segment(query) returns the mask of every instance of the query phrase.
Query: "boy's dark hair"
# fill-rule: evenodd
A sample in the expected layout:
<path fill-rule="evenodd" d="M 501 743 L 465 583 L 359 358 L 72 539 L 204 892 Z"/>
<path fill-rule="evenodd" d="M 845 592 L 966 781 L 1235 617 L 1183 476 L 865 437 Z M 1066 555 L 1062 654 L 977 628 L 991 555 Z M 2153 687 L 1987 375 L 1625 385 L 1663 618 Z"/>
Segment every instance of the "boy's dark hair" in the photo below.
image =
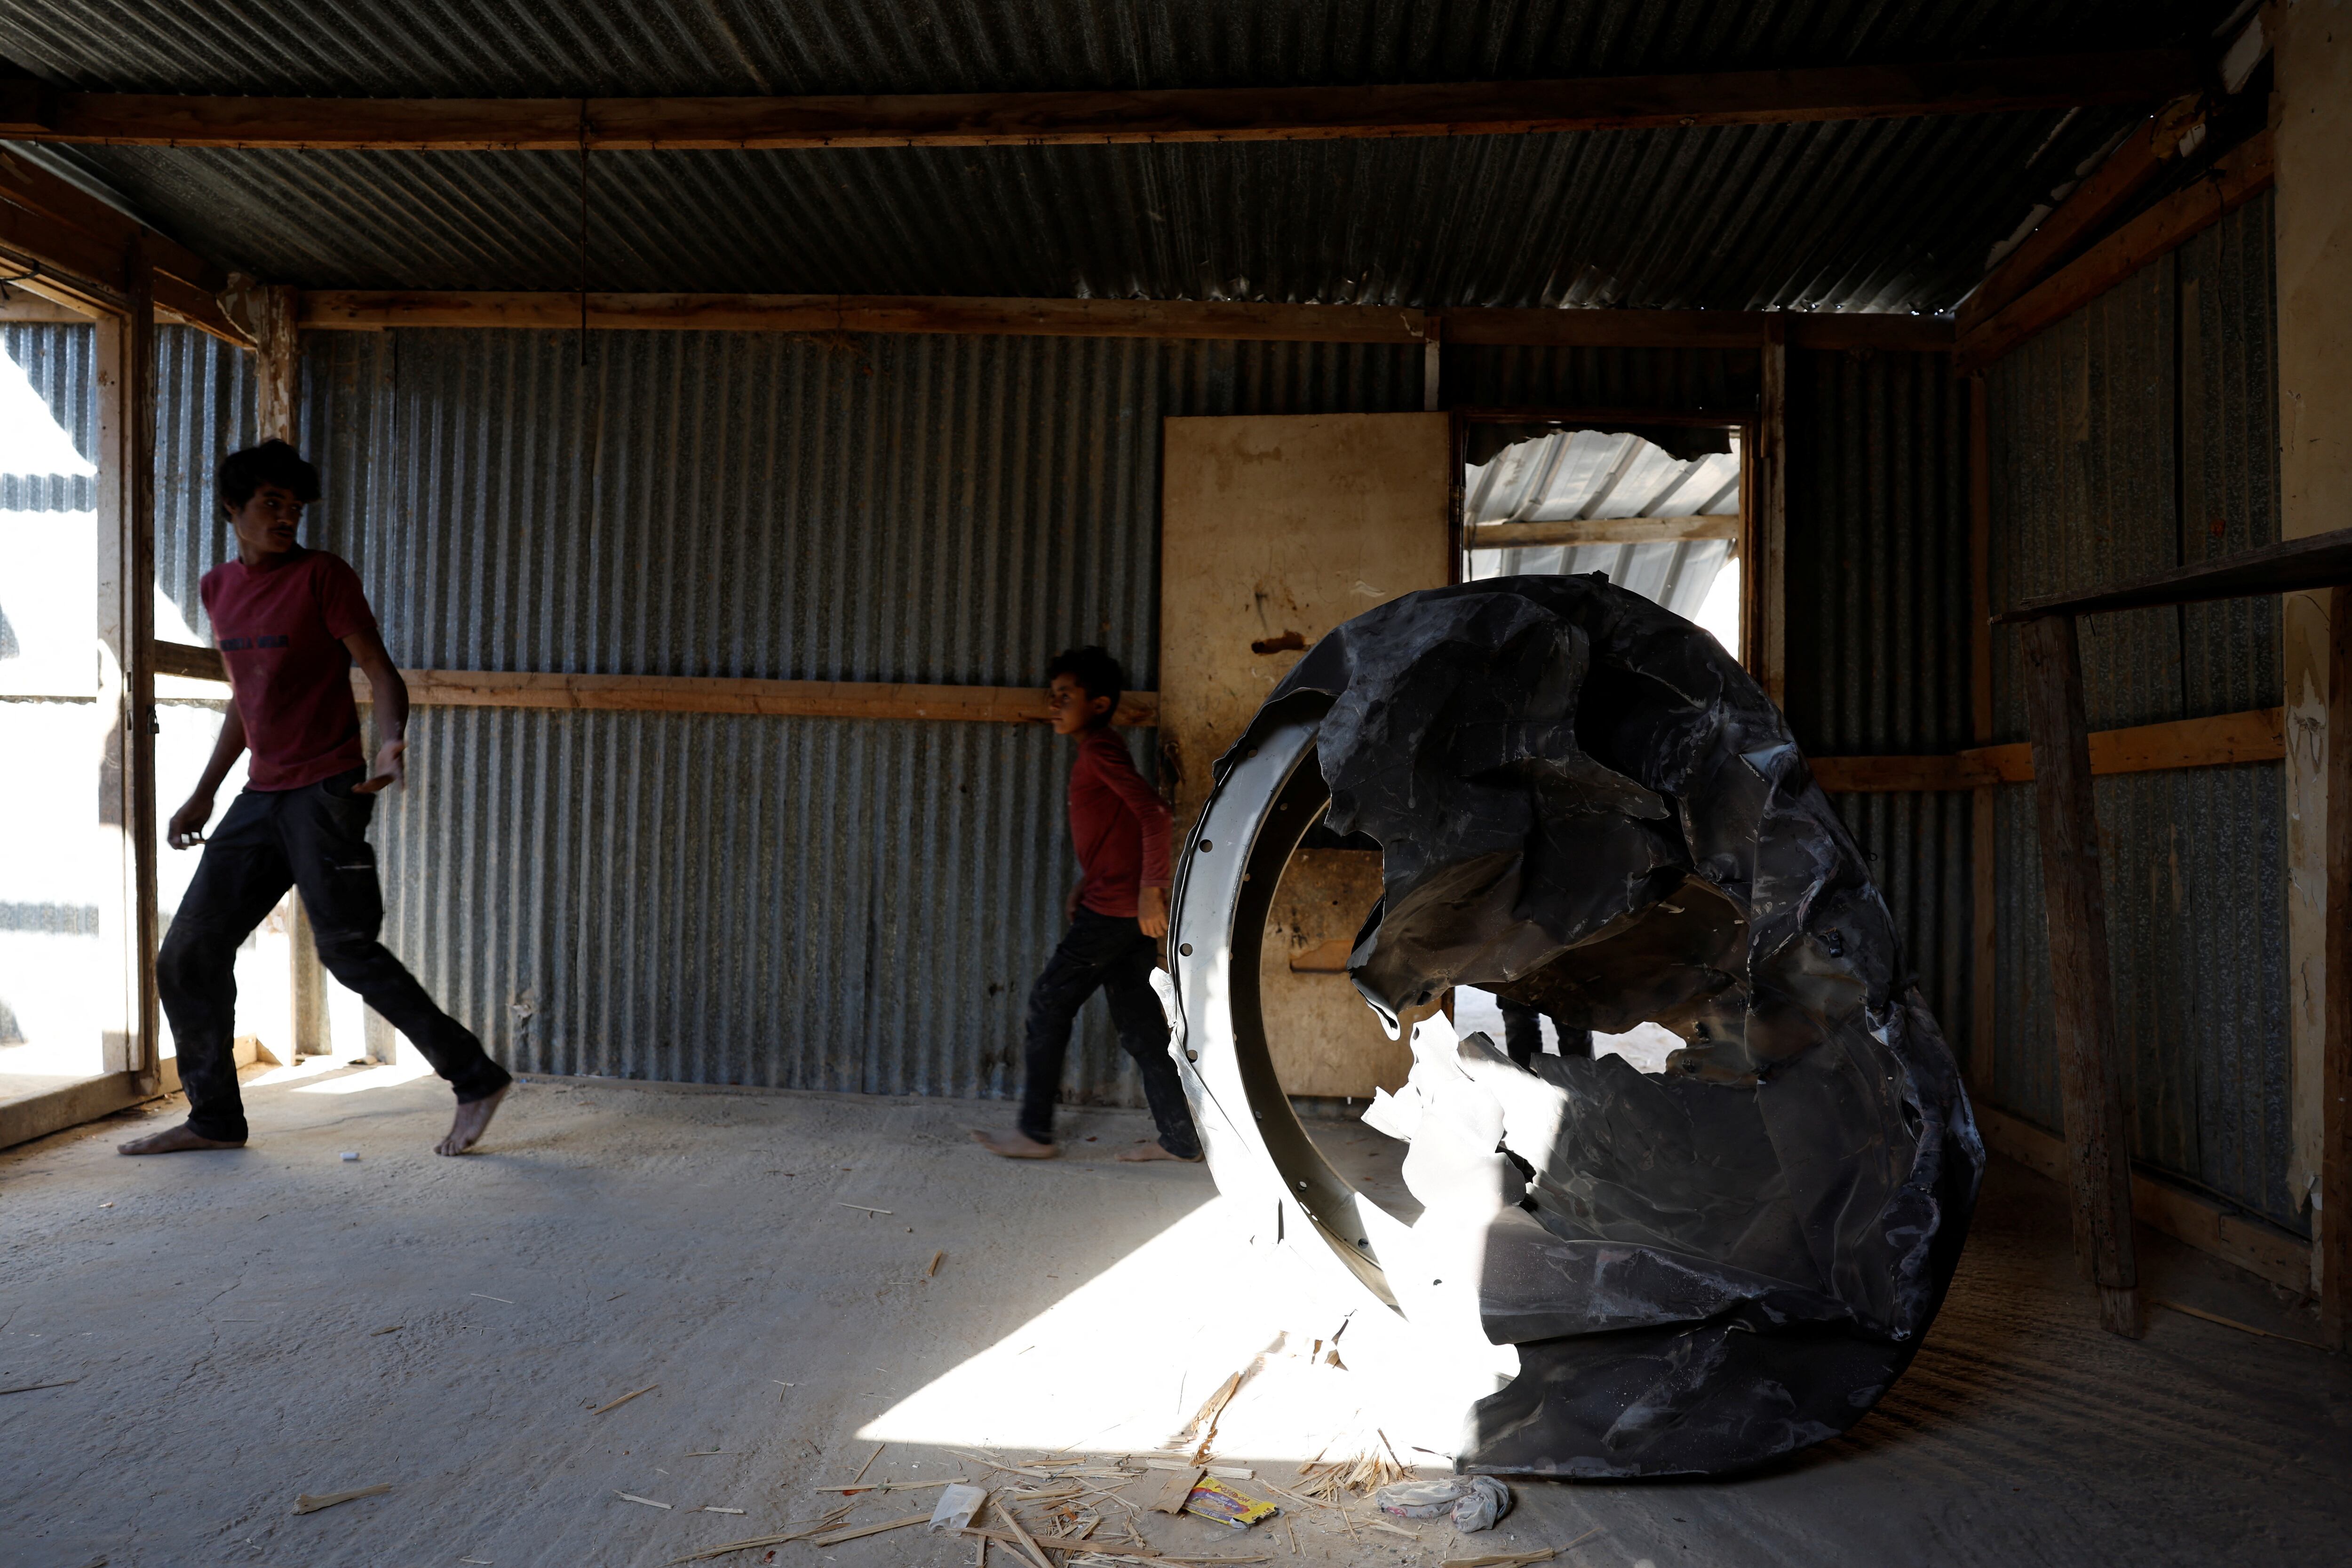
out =
<path fill-rule="evenodd" d="M 225 510 L 233 510 L 247 503 L 265 482 L 285 489 L 305 504 L 317 500 L 322 490 L 318 471 L 289 443 L 273 438 L 227 455 L 216 470 L 216 494 Z"/>
<path fill-rule="evenodd" d="M 1108 697 L 1110 705 L 1104 716 L 1094 722 L 1108 722 L 1111 714 L 1115 714 L 1125 689 L 1125 675 L 1118 660 L 1101 647 L 1092 645 L 1066 650 L 1054 657 L 1047 668 L 1048 680 L 1066 674 L 1086 692 L 1089 700 Z"/>

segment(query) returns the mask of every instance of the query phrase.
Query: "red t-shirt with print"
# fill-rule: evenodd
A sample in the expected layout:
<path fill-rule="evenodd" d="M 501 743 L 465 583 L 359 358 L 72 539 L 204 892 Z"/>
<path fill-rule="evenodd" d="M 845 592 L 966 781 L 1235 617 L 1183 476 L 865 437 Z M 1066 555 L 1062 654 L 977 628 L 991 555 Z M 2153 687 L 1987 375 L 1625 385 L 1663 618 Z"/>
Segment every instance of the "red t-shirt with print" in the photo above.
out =
<path fill-rule="evenodd" d="M 347 563 L 330 552 L 299 548 L 257 569 L 234 559 L 205 574 L 199 592 L 228 673 L 249 748 L 247 787 L 262 791 L 293 790 L 365 764 L 350 674 L 352 661 L 341 638 L 376 626 L 358 576 Z"/>

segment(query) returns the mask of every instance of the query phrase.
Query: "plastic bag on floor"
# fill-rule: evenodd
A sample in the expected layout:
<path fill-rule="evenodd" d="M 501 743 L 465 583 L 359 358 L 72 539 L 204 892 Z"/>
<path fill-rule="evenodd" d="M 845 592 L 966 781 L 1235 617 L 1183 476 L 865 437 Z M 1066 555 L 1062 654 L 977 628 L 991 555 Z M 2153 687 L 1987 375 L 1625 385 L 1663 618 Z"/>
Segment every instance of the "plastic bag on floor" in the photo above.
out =
<path fill-rule="evenodd" d="M 1423 1481 L 1402 1482 L 1379 1489 L 1375 1500 L 1382 1511 L 1401 1518 L 1423 1519 L 1446 1514 L 1456 1530 L 1466 1534 L 1489 1529 L 1511 1509 L 1512 1498 L 1507 1486 L 1491 1477 L 1475 1476 Z"/>
<path fill-rule="evenodd" d="M 984 1489 L 976 1486 L 960 1483 L 948 1485 L 943 1490 L 927 1528 L 933 1532 L 942 1529 L 959 1532 L 969 1527 L 972 1519 L 987 1495 Z"/>

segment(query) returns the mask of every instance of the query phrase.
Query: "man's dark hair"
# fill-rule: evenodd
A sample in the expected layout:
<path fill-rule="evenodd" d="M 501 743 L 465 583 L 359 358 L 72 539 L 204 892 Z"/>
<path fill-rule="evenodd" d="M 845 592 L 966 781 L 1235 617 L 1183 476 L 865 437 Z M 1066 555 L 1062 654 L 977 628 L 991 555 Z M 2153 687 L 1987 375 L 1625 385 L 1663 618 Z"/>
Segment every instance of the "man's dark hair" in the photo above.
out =
<path fill-rule="evenodd" d="M 264 483 L 286 489 L 305 504 L 317 500 L 322 490 L 318 471 L 289 443 L 273 438 L 227 455 L 221 462 L 216 472 L 216 494 L 225 510 L 233 510 L 247 503 Z"/>
<path fill-rule="evenodd" d="M 1097 722 L 1108 722 L 1111 714 L 1115 714 L 1126 686 L 1125 673 L 1115 658 L 1102 647 L 1093 645 L 1065 650 L 1054 658 L 1047 668 L 1048 680 L 1066 674 L 1085 691 L 1088 699 L 1109 698 L 1109 709 Z"/>

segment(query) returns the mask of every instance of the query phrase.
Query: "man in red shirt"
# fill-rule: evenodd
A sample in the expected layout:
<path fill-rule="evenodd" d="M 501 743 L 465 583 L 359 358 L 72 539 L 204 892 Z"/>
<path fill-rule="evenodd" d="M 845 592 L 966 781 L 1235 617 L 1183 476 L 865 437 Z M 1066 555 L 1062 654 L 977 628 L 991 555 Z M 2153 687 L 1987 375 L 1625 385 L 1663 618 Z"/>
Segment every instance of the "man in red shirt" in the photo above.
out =
<path fill-rule="evenodd" d="M 163 944 L 157 966 L 160 996 L 172 1026 L 189 1114 L 184 1125 L 120 1145 L 125 1155 L 242 1147 L 247 1135 L 232 1051 L 236 948 L 292 886 L 300 892 L 324 966 L 416 1046 L 457 1095 L 456 1121 L 436 1152 L 460 1154 L 478 1141 L 512 1080 L 471 1032 L 442 1012 L 377 938 L 383 912 L 373 853 L 365 837 L 376 792 L 403 781 L 407 690 L 388 655 L 355 572 L 341 559 L 296 542 L 302 508 L 320 493 L 317 471 L 285 442 L 273 440 L 230 455 L 220 466 L 216 489 L 237 537 L 237 557 L 205 574 L 200 591 L 233 691 L 219 739 L 194 793 L 168 823 L 173 848 L 205 843 L 203 858 Z M 364 755 L 349 673 L 355 662 L 370 680 L 380 744 L 372 768 Z M 247 785 L 208 841 L 204 835 L 218 786 L 241 752 L 251 750 Z"/>
<path fill-rule="evenodd" d="M 1072 1026 L 1080 1007 L 1098 987 L 1106 992 L 1121 1046 L 1136 1061 L 1160 1139 L 1119 1154 L 1120 1160 L 1201 1160 L 1199 1138 L 1170 1052 L 1168 1021 L 1149 979 L 1157 962 L 1157 941 L 1167 934 L 1172 816 L 1141 775 L 1110 724 L 1126 683 L 1118 663 L 1101 647 L 1090 647 L 1061 653 L 1049 665 L 1049 700 L 1055 731 L 1080 741 L 1068 784 L 1068 812 L 1083 879 L 1069 900 L 1071 924 L 1028 997 L 1023 1105 L 1015 1133 L 973 1132 L 977 1142 L 1008 1158 L 1054 1158 L 1053 1118 Z"/>

